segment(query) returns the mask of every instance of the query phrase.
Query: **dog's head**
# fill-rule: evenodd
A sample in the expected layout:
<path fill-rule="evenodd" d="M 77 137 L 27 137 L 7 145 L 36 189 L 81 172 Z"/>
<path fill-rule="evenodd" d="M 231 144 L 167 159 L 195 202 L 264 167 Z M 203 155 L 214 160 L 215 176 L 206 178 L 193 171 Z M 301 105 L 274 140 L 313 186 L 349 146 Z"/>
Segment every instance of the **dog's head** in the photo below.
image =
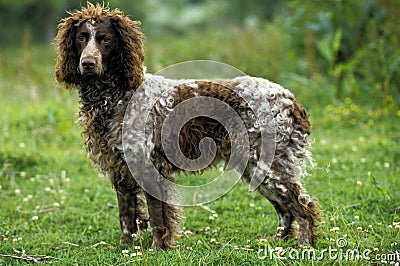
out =
<path fill-rule="evenodd" d="M 117 9 L 110 11 L 108 7 L 98 4 L 94 5 L 89 3 L 79 11 L 70 12 L 68 17 L 61 20 L 58 27 L 58 33 L 56 38 L 57 52 L 57 60 L 55 68 L 55 76 L 58 83 L 67 89 L 71 89 L 75 87 L 84 79 L 97 79 L 108 74 L 117 75 L 122 79 L 127 81 L 129 87 L 137 88 L 143 80 L 143 62 L 144 58 L 143 43 L 143 35 L 139 29 L 140 22 L 134 21 L 123 15 L 121 11 Z"/>

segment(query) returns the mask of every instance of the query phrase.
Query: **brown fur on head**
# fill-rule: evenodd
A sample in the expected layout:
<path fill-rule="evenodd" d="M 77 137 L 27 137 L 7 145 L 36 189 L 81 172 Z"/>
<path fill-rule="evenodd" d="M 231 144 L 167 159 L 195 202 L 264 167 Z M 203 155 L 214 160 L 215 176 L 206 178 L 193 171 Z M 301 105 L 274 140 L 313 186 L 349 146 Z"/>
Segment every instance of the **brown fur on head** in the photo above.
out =
<path fill-rule="evenodd" d="M 66 89 L 70 90 L 76 87 L 80 82 L 81 76 L 78 71 L 79 57 L 75 41 L 75 35 L 78 27 L 83 23 L 89 20 L 99 21 L 106 18 L 110 20 L 118 39 L 117 58 L 117 64 L 113 65 L 111 61 L 110 70 L 119 73 L 123 72 L 123 80 L 128 82 L 127 87 L 135 89 L 142 83 L 144 78 L 143 71 L 144 52 L 143 47 L 143 35 L 139 28 L 140 22 L 131 20 L 118 9 L 110 10 L 108 6 L 98 4 L 94 5 L 88 2 L 86 7 L 82 7 L 82 10 L 77 10 L 67 13 L 71 16 L 61 20 L 58 26 L 58 32 L 56 37 L 57 55 L 58 55 L 55 68 L 55 77 L 57 82 Z"/>

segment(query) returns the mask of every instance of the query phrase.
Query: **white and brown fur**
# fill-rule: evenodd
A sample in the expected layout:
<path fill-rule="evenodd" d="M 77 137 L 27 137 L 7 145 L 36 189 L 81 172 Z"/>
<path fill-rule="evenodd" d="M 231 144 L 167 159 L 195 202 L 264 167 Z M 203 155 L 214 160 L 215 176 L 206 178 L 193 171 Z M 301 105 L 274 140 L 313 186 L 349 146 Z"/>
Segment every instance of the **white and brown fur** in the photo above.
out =
<path fill-rule="evenodd" d="M 235 91 L 252 98 L 256 105 L 269 105 L 276 128 L 276 150 L 269 172 L 257 190 L 272 203 L 278 214 L 278 230 L 275 237 L 285 238 L 293 233 L 293 225 L 296 220 L 299 226 L 299 244 L 313 244 L 317 236 L 315 229 L 322 213 L 319 209 L 317 202 L 308 195 L 301 182 L 306 162 L 311 160 L 309 135 L 310 125 L 307 113 L 295 98 L 291 92 L 276 84 L 260 78 L 243 77 L 215 82 L 202 80 L 194 81 L 190 84 L 144 74 L 143 66 L 144 54 L 142 40 L 143 36 L 138 27 L 139 23 L 131 20 L 116 9 L 110 11 L 106 6 L 88 4 L 87 8 L 73 12 L 60 22 L 56 41 L 58 54 L 55 73 L 57 82 L 67 89 L 77 88 L 80 96 L 80 106 L 79 119 L 83 132 L 84 142 L 88 155 L 99 169 L 108 176 L 117 193 L 121 230 L 121 243 L 128 243 L 132 241 L 132 236 L 140 229 L 146 229 L 149 219 L 153 234 L 153 246 L 163 249 L 173 247 L 174 238 L 178 233 L 180 210 L 171 203 L 163 202 L 144 192 L 133 177 L 128 168 L 122 149 L 122 126 L 125 112 L 132 95 L 141 85 L 154 86 L 153 91 L 162 95 L 164 91 L 168 91 L 167 96 L 173 98 L 173 105 L 167 107 L 160 100 L 149 116 L 152 121 L 152 138 L 145 141 L 152 142 L 151 160 L 159 172 L 167 179 L 173 181 L 171 174 L 179 170 L 166 157 L 159 137 L 162 124 L 169 110 L 184 100 L 199 96 L 207 96 L 219 99 L 230 105 L 240 116 L 248 127 L 252 154 L 259 154 L 260 132 L 254 129 L 254 118 L 244 100 Z M 182 128 L 180 146 L 184 154 L 189 158 L 197 158 L 200 152 L 198 148 L 199 141 L 205 137 L 212 137 L 217 142 L 218 158 L 225 160 L 229 158 L 230 152 L 229 136 L 222 126 L 214 121 L 203 117 L 194 119 L 190 124 Z M 252 156 L 249 161 L 242 179 L 249 182 L 256 163 L 257 156 Z M 255 96 L 261 93 L 267 98 L 269 102 L 262 102 Z M 141 138 L 144 136 L 128 136 L 132 138 Z M 146 212 L 146 204 L 148 208 L 149 218 Z M 197 134 L 192 134 L 194 127 Z M 141 116 L 135 119 L 146 119 Z M 150 78 L 152 82 L 146 83 Z"/>

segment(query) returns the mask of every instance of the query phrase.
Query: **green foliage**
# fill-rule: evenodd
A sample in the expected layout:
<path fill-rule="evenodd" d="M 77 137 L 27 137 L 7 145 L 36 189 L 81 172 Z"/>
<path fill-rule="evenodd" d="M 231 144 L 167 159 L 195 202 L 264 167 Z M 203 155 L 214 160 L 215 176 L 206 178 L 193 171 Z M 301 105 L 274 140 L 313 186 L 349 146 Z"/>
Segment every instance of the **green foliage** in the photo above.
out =
<path fill-rule="evenodd" d="M 184 61 L 200 59 L 206 59 L 220 61 L 236 67 L 247 74 L 251 75 L 267 77 L 272 80 L 278 81 L 283 70 L 286 58 L 285 53 L 285 35 L 281 33 L 278 23 L 272 25 L 266 24 L 259 29 L 255 28 L 226 30 L 224 29 L 217 29 L 202 31 L 194 31 L 182 37 L 178 37 L 169 35 L 148 36 L 146 40 L 146 64 L 150 72 L 154 72 L 166 66 Z"/>
<path fill-rule="evenodd" d="M 400 95 L 398 88 L 399 81 L 396 77 L 400 75 L 398 66 L 399 56 L 399 32 L 396 28 L 395 14 L 399 12 L 400 6 L 397 1 L 380 1 L 376 0 L 366 1 L 319 1 L 309 0 L 307 1 L 291 1 L 289 7 L 293 15 L 289 19 L 289 25 L 293 29 L 292 48 L 299 54 L 305 53 L 307 67 L 303 73 L 307 73 L 314 78 L 320 74 L 327 75 L 335 83 L 334 92 L 335 98 L 343 100 L 347 96 L 358 97 L 362 94 L 367 94 L 371 97 L 379 98 L 383 103 L 388 104 L 387 97 L 399 99 Z"/>

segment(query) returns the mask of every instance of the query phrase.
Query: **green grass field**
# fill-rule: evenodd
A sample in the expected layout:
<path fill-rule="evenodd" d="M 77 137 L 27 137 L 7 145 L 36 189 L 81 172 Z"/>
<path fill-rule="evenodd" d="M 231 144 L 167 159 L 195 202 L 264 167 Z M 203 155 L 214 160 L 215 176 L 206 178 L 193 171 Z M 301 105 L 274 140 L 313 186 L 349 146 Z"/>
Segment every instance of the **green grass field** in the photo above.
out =
<path fill-rule="evenodd" d="M 184 209 L 183 237 L 177 240 L 177 249 L 157 252 L 150 250 L 151 236 L 148 232 L 141 232 L 141 240 L 129 246 L 119 244 L 119 223 L 116 197 L 106 177 L 99 176 L 86 156 L 82 146 L 79 126 L 75 123 L 79 100 L 75 92 L 64 92 L 57 89 L 53 81 L 53 67 L 55 56 L 51 49 L 33 48 L 28 50 L 1 51 L 0 57 L 0 265 L 24 265 L 30 262 L 41 262 L 56 265 L 362 265 L 398 264 L 400 260 L 400 130 L 400 111 L 394 106 L 383 107 L 378 103 L 360 104 L 357 99 L 347 98 L 342 102 L 319 101 L 324 93 L 316 87 L 296 84 L 294 80 L 283 83 L 297 95 L 310 112 L 313 125 L 312 137 L 315 166 L 304 181 L 311 195 L 319 199 L 325 213 L 320 228 L 321 235 L 314 248 L 295 249 L 295 240 L 284 242 L 271 240 L 277 226 L 277 218 L 272 206 L 257 193 L 249 193 L 246 185 L 240 184 L 220 199 L 203 207 L 188 207 Z"/>

